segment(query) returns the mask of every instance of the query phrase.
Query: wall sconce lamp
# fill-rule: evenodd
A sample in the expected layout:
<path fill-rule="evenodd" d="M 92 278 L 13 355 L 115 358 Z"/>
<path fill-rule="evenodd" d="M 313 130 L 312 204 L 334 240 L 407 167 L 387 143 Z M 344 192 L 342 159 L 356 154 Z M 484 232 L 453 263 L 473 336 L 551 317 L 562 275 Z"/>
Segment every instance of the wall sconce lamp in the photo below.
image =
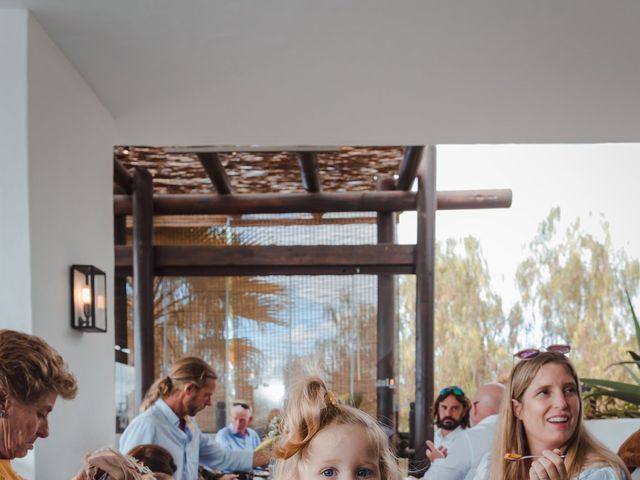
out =
<path fill-rule="evenodd" d="M 78 330 L 92 332 L 107 332 L 106 294 L 106 274 L 96 267 L 89 265 L 71 265 L 70 270 L 71 292 L 71 327 Z"/>

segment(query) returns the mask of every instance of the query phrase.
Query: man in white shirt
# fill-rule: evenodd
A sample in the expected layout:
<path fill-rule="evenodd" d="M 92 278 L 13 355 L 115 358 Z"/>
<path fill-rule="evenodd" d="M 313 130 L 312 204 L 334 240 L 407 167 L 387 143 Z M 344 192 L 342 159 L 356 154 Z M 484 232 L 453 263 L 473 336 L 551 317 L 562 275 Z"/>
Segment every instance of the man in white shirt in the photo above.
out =
<path fill-rule="evenodd" d="M 492 383 L 481 386 L 477 391 L 472 404 L 470 417 L 473 427 L 460 432 L 453 441 L 449 442 L 445 453 L 434 447 L 433 442 L 426 442 L 433 458 L 431 466 L 422 479 L 427 480 L 468 480 L 473 478 L 476 469 L 484 454 L 491 449 L 497 425 L 499 409 L 505 389 L 502 384 Z"/>
<path fill-rule="evenodd" d="M 448 386 L 439 391 L 439 395 L 434 403 L 433 416 L 434 423 L 437 428 L 434 433 L 434 440 L 431 446 L 435 445 L 441 454 L 445 454 L 448 447 L 462 431 L 470 426 L 470 401 L 461 388 L 456 386 Z M 437 457 L 432 458 L 430 452 L 427 451 L 428 458 L 432 461 Z"/>

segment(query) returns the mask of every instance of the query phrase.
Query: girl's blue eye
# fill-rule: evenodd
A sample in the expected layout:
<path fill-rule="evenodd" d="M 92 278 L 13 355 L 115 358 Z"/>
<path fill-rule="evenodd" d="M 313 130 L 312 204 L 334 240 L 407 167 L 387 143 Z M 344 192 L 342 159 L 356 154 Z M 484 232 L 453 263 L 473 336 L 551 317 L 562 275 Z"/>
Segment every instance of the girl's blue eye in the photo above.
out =
<path fill-rule="evenodd" d="M 357 470 L 357 477 L 367 478 L 373 475 L 373 473 L 370 469 L 364 468 Z"/>
<path fill-rule="evenodd" d="M 332 468 L 330 468 L 323 470 L 321 473 L 321 475 L 327 477 L 331 477 L 335 476 L 336 472 L 336 470 Z"/>

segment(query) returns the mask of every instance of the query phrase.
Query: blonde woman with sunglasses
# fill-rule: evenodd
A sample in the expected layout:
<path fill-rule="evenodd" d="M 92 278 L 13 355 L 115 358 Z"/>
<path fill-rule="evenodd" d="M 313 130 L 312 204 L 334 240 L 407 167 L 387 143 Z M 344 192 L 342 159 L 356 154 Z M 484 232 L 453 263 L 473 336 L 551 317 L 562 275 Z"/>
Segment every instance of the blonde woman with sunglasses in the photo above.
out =
<path fill-rule="evenodd" d="M 555 346 L 543 351 L 529 349 L 515 354 L 521 359 L 513 368 L 501 410 L 499 430 L 491 456 L 489 480 L 629 480 L 630 474 L 620 459 L 587 432 L 582 416 L 583 411 L 579 379 L 574 367 L 566 356 L 570 346 Z M 482 478 L 479 471 L 475 478 Z"/>

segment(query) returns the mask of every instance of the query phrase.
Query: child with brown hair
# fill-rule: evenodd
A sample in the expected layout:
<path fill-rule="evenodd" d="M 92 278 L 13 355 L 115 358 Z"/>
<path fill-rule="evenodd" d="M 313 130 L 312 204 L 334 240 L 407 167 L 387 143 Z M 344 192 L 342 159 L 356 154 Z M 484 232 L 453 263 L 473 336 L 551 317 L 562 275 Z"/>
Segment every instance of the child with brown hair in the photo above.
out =
<path fill-rule="evenodd" d="M 276 462 L 274 473 L 274 480 L 306 480 L 330 478 L 340 480 L 352 479 L 365 480 L 400 480 L 402 476 L 389 446 L 387 437 L 374 418 L 356 408 L 341 404 L 320 378 L 310 376 L 294 386 L 289 395 L 283 421 L 283 432 L 277 442 L 273 452 Z"/>

